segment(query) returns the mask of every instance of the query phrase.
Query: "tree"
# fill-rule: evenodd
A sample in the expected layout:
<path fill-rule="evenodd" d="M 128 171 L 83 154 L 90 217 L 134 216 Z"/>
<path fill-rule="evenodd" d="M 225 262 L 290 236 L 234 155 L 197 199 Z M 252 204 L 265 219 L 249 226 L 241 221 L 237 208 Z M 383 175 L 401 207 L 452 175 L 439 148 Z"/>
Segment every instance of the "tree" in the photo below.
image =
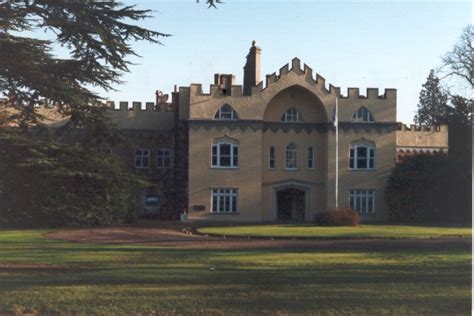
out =
<path fill-rule="evenodd" d="M 443 92 L 439 78 L 435 75 L 434 70 L 431 70 L 426 82 L 422 85 L 422 89 L 420 93 L 418 107 L 418 113 L 414 119 L 417 124 L 436 125 L 445 124 L 448 110 L 447 102 L 448 98 L 447 94 Z"/>
<path fill-rule="evenodd" d="M 386 197 L 389 207 L 398 218 L 416 217 L 419 212 L 435 216 L 436 210 L 442 210 L 443 214 L 454 213 L 458 219 L 465 219 L 469 217 L 472 199 L 471 192 L 471 180 L 472 176 L 471 159 L 471 118 L 474 101 L 470 96 L 462 96 L 458 94 L 460 85 L 457 81 L 451 88 L 447 84 L 455 79 L 461 79 L 463 83 L 468 83 L 468 90 L 472 92 L 472 63 L 474 27 L 468 26 L 464 30 L 460 40 L 448 54 L 442 59 L 443 64 L 440 73 L 443 77 L 439 79 L 432 69 L 422 89 L 415 122 L 419 124 L 435 125 L 446 124 L 449 128 L 449 152 L 446 158 L 434 160 L 432 158 L 422 157 L 404 162 L 395 168 L 389 181 Z"/>
<path fill-rule="evenodd" d="M 474 64 L 473 57 L 474 45 L 473 47 L 474 39 L 474 25 L 468 25 L 462 32 L 459 42 L 454 46 L 452 50 L 445 55 L 442 59 L 443 64 L 440 71 L 444 73 L 444 78 L 454 77 L 459 78 L 468 84 L 472 89 L 474 86 Z"/>
<path fill-rule="evenodd" d="M 216 10 L 217 8 L 216 4 L 219 4 L 224 3 L 220 0 L 207 0 L 206 3 L 208 4 L 208 8 L 214 7 Z M 197 0 L 197 3 L 199 3 L 199 0 Z"/>
<path fill-rule="evenodd" d="M 10 119 L 25 131 L 32 125 L 37 125 L 41 117 L 36 108 L 43 98 L 56 105 L 59 113 L 71 116 L 70 125 L 79 126 L 93 123 L 101 114 L 96 104 L 103 99 L 91 88 L 112 89 L 112 85 L 119 83 L 121 74 L 128 71 L 130 63 L 126 58 L 136 54 L 130 45 L 130 41 L 145 40 L 155 43 L 159 43 L 158 39 L 166 34 L 146 29 L 129 23 L 150 17 L 150 10 L 138 10 L 133 6 L 125 6 L 119 2 L 109 1 L 55 1 L 39 0 L 33 1 L 5 1 L 0 6 L 0 90 L 8 99 L 6 106 L 13 109 Z M 35 31 L 44 30 L 55 36 L 54 40 L 44 40 L 18 35 L 19 32 Z M 53 44 L 58 44 L 69 51 L 70 58 L 58 58 L 53 53 Z"/>
<path fill-rule="evenodd" d="M 443 155 L 419 155 L 405 158 L 395 166 L 388 180 L 385 192 L 385 199 L 389 212 L 390 220 L 397 222 L 414 222 L 437 223 L 456 222 L 465 223 L 470 220 L 471 215 L 470 192 L 470 178 L 462 169 L 456 167 L 456 162 Z"/>
<path fill-rule="evenodd" d="M 108 120 L 105 109 L 101 104 L 102 98 L 93 89 L 101 88 L 107 91 L 120 82 L 120 76 L 129 70 L 128 57 L 136 54 L 131 45 L 133 41 L 145 40 L 159 44 L 159 38 L 169 35 L 140 27 L 131 23 L 149 17 L 150 10 L 138 10 L 134 7 L 111 1 L 24 1 L 5 1 L 0 3 L 0 92 L 8 99 L 0 104 L 0 124 L 4 127 L 0 131 L 0 216 L 2 225 L 95 225 L 122 222 L 134 217 L 134 195 L 144 182 L 132 173 L 115 157 L 104 154 L 100 147 L 119 141 L 120 137 Z M 42 117 L 36 108 L 46 99 L 60 114 L 71 117 L 65 128 L 53 130 L 41 125 Z M 60 58 L 54 55 L 54 45 L 59 45 L 68 50 L 69 58 Z M 28 34 L 37 34 L 41 30 L 47 31 L 54 39 L 46 40 L 35 38 Z"/>

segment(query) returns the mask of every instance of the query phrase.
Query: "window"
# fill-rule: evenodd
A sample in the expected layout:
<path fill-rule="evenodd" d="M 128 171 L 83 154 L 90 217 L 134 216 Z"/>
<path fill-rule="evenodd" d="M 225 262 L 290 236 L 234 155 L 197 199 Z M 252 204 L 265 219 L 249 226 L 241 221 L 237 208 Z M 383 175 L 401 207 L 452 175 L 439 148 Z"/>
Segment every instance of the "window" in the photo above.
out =
<path fill-rule="evenodd" d="M 220 142 L 212 145 L 212 167 L 225 167 L 234 168 L 238 167 L 238 145 L 227 142 Z"/>
<path fill-rule="evenodd" d="M 297 168 L 297 149 L 295 144 L 294 143 L 290 143 L 286 148 L 285 155 L 285 169 L 292 170 L 296 170 Z"/>
<path fill-rule="evenodd" d="M 148 168 L 149 164 L 149 150 L 144 148 L 140 148 L 136 150 L 135 155 L 135 168 L 139 168 L 140 169 L 144 168 Z"/>
<path fill-rule="evenodd" d="M 375 147 L 368 145 L 359 144 L 350 146 L 349 155 L 349 169 L 366 170 L 374 169 L 374 165 Z"/>
<path fill-rule="evenodd" d="M 360 107 L 353 115 L 352 120 L 358 122 L 374 122 L 374 119 L 370 111 L 365 107 Z"/>
<path fill-rule="evenodd" d="M 225 120 L 233 120 L 238 119 L 238 115 L 237 114 L 232 107 L 228 104 L 225 104 L 219 108 L 215 114 L 214 118 L 216 119 Z"/>
<path fill-rule="evenodd" d="M 170 168 L 171 166 L 171 151 L 172 150 L 164 148 L 166 149 L 158 149 L 157 154 L 157 167 L 160 168 Z"/>
<path fill-rule="evenodd" d="M 212 213 L 237 213 L 237 189 L 229 188 L 216 188 L 212 190 L 212 203 L 211 207 Z"/>
<path fill-rule="evenodd" d="M 281 120 L 284 122 L 299 122 L 300 120 L 299 112 L 294 108 L 292 107 L 285 112 Z"/>
<path fill-rule="evenodd" d="M 308 149 L 308 153 L 307 168 L 309 169 L 313 169 L 314 167 L 314 152 L 313 147 L 309 147 Z"/>
<path fill-rule="evenodd" d="M 350 207 L 362 214 L 371 214 L 375 213 L 375 190 L 359 189 L 354 189 L 350 191 Z"/>
<path fill-rule="evenodd" d="M 268 156 L 268 169 L 274 169 L 275 167 L 275 148 L 274 146 L 270 146 Z"/>

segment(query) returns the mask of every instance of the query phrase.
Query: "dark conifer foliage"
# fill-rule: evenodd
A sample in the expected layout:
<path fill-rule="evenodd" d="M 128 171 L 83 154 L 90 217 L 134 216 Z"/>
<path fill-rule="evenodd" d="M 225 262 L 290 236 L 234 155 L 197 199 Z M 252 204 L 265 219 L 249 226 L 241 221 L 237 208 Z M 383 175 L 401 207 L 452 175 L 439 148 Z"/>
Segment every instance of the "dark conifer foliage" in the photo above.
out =
<path fill-rule="evenodd" d="M 148 10 L 139 10 L 132 6 L 126 6 L 119 2 L 109 1 L 70 1 L 27 0 L 23 1 L 8 1 L 0 3 L 0 92 L 8 98 L 7 106 L 15 109 L 17 113 L 9 118 L 25 130 L 32 124 L 37 124 L 39 116 L 35 108 L 44 98 L 58 106 L 60 112 L 71 116 L 70 124 L 76 126 L 93 122 L 100 114 L 95 103 L 103 99 L 93 91 L 94 88 L 113 89 L 113 85 L 119 83 L 121 74 L 128 71 L 130 63 L 126 58 L 136 54 L 132 47 L 134 41 L 145 40 L 154 43 L 159 43 L 159 38 L 169 35 L 140 27 L 131 23 L 151 16 Z M 54 45 L 60 45 L 68 50 L 70 56 L 66 59 L 55 57 L 53 49 Z M 54 33 L 53 40 L 42 40 L 32 37 L 34 33 L 42 30 Z"/>
<path fill-rule="evenodd" d="M 414 119 L 417 124 L 435 125 L 446 124 L 445 120 L 447 116 L 448 106 L 447 107 L 448 96 L 442 89 L 439 78 L 435 75 L 434 70 L 431 70 L 426 82 L 423 85 L 420 93 L 418 107 L 418 113 Z"/>
<path fill-rule="evenodd" d="M 149 184 L 131 172 L 117 157 L 105 154 L 102 149 L 119 142 L 121 137 L 107 117 L 102 97 L 93 91 L 102 89 L 107 91 L 120 82 L 120 76 L 129 70 L 130 62 L 127 58 L 137 54 L 132 47 L 134 42 L 143 40 L 159 44 L 159 38 L 169 35 L 140 27 L 132 23 L 149 17 L 151 12 L 112 1 L 71 1 L 25 0 L 25 1 L 0 1 L 0 96 L 8 98 L 0 106 L 0 226 L 105 225 L 133 220 L 137 213 L 136 195 L 139 188 Z M 60 113 L 71 117 L 67 125 L 60 129 L 51 129 L 42 125 L 37 106 L 45 99 Z M 69 52 L 68 58 L 60 58 L 54 54 L 59 45 Z M 42 31 L 48 31 L 46 40 L 38 39 Z"/>

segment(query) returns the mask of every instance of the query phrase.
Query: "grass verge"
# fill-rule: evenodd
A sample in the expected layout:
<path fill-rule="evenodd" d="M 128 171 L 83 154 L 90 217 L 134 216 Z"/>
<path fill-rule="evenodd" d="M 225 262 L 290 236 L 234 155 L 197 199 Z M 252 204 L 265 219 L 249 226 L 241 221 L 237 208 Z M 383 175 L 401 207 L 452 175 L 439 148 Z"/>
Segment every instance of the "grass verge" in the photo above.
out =
<path fill-rule="evenodd" d="M 240 236 L 244 237 L 248 236 L 259 237 L 293 237 L 316 238 L 340 238 L 345 239 L 356 238 L 360 239 L 365 238 L 412 238 L 421 239 L 451 237 L 472 237 L 472 229 L 465 227 L 436 227 L 414 226 L 388 225 L 361 225 L 357 227 L 324 227 L 312 225 L 273 225 L 256 225 L 236 226 L 214 227 L 203 227 L 198 229 L 198 233 L 207 234 L 233 236 Z"/>
<path fill-rule="evenodd" d="M 319 251 L 288 248 L 284 249 L 224 250 L 166 248 L 150 245 L 105 245 L 73 243 L 44 239 L 38 230 L 0 231 L 0 315 L 13 313 L 126 315 L 135 314 L 207 314 L 222 315 L 245 314 L 322 314 L 326 315 L 441 314 L 469 314 L 471 306 L 471 249 L 463 244 L 436 249 L 384 250 L 369 248 L 356 251 L 335 246 L 331 251 Z"/>

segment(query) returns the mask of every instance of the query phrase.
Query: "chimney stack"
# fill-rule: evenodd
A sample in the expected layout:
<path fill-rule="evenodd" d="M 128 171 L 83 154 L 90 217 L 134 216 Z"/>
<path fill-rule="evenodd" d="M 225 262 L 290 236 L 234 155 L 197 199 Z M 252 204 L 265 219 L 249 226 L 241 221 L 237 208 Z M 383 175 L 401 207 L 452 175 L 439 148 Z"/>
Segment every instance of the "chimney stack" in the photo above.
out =
<path fill-rule="evenodd" d="M 247 96 L 251 95 L 252 87 L 256 86 L 260 81 L 260 55 L 261 49 L 256 46 L 255 39 L 252 43 L 252 46 L 246 58 L 246 63 L 244 67 L 243 95 L 247 95 Z"/>

